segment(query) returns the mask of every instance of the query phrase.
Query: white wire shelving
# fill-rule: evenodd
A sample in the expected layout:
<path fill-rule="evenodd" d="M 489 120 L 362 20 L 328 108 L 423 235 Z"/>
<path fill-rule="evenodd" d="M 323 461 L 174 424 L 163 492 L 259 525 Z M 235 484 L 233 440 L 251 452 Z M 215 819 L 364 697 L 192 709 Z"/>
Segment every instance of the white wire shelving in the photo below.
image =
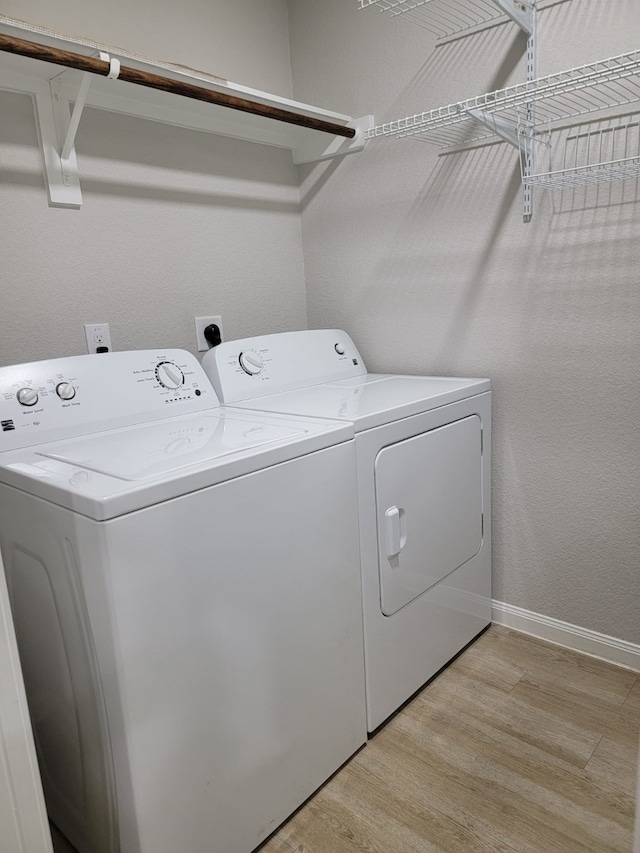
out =
<path fill-rule="evenodd" d="M 611 124 L 610 114 L 626 107 L 636 111 L 640 100 L 640 50 L 628 53 L 543 77 L 374 127 L 368 133 L 369 138 L 384 137 L 417 137 L 445 149 L 462 147 L 497 138 L 505 140 L 521 151 L 522 179 L 525 186 L 554 190 L 640 177 L 640 121 Z M 591 116 L 608 120 L 594 129 L 581 132 L 566 126 L 568 121 Z M 530 120 L 544 110 L 545 123 Z"/>
<path fill-rule="evenodd" d="M 360 9 L 374 7 L 393 16 L 402 16 L 431 30 L 439 40 L 475 32 L 480 26 L 512 20 L 527 34 L 527 81 L 522 83 L 375 126 L 367 132 L 367 139 L 386 137 L 417 138 L 446 150 L 456 150 L 499 139 L 507 141 L 519 151 L 524 189 L 524 221 L 531 218 L 533 207 L 532 188 L 559 189 L 640 177 L 640 122 L 633 119 L 640 110 L 640 49 L 542 77 L 536 74 L 537 33 L 536 13 L 552 3 L 547 0 L 356 0 Z M 591 120 L 590 130 L 576 129 L 576 121 L 585 117 Z M 628 114 L 623 122 L 620 116 L 624 107 Z M 618 115 L 618 124 L 611 119 Z"/>
<path fill-rule="evenodd" d="M 640 50 L 628 53 L 543 77 L 373 127 L 367 134 L 369 138 L 418 136 L 443 148 L 472 143 L 497 136 L 506 138 L 519 148 L 523 112 L 532 105 L 543 105 L 545 116 L 551 128 L 570 119 L 640 102 Z"/>
<path fill-rule="evenodd" d="M 640 120 L 617 123 L 605 122 L 594 128 L 578 130 L 564 129 L 553 134 L 549 131 L 538 131 L 534 135 L 523 133 L 524 150 L 529 152 L 536 169 L 526 178 L 532 185 L 551 190 L 559 190 L 624 180 L 640 178 Z"/>
<path fill-rule="evenodd" d="M 537 16 L 539 0 L 357 0 L 359 8 L 377 7 L 379 11 L 388 12 L 395 16 L 402 15 L 432 31 L 439 42 L 476 32 L 485 25 L 507 21 L 515 23 L 527 36 L 526 61 L 527 86 L 537 77 Z M 521 149 L 515 130 L 516 124 L 487 109 L 487 104 L 478 98 L 378 126 L 368 133 L 367 138 L 382 136 L 410 136 L 430 132 L 430 139 L 443 147 L 476 141 L 497 134 Z M 525 222 L 531 218 L 533 210 L 532 185 L 523 180 L 524 191 L 523 210 Z M 525 112 L 528 127 L 533 124 L 533 101 L 526 101 Z M 523 153 L 523 175 L 528 174 L 532 167 L 529 156 Z"/>
<path fill-rule="evenodd" d="M 505 22 L 510 19 L 514 21 L 529 35 L 532 28 L 532 15 L 533 3 L 529 0 L 357 0 L 359 9 L 374 7 L 393 16 L 401 16 L 428 29 L 439 39 L 474 31 L 482 25 Z"/>

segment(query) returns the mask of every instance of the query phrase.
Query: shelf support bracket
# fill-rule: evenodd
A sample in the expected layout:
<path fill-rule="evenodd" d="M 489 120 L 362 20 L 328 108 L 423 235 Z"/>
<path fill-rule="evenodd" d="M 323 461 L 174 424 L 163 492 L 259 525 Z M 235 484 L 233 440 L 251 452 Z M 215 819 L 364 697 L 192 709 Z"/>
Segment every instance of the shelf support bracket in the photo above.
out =
<path fill-rule="evenodd" d="M 533 174 L 533 145 L 526 145 L 522 135 L 526 133 L 530 139 L 534 132 L 532 106 L 527 104 L 526 120 L 520 123 L 515 122 L 502 116 L 477 109 L 468 109 L 467 114 L 488 128 L 497 136 L 516 148 L 520 153 L 523 182 L 523 220 L 528 223 L 531 219 L 533 212 L 533 186 L 525 179 Z"/>
<path fill-rule="evenodd" d="M 527 2 L 527 0 L 492 0 L 496 5 L 516 23 L 519 28 L 529 37 L 532 33 L 534 28 L 535 2 Z"/>
<path fill-rule="evenodd" d="M 479 109 L 468 109 L 467 114 L 491 130 L 496 135 L 516 148 L 522 150 L 523 145 L 518 131 L 518 127 L 516 122 L 493 113 L 489 113 Z"/>
<path fill-rule="evenodd" d="M 538 0 L 492 0 L 495 4 L 516 23 L 527 36 L 527 81 L 533 81 L 537 76 L 537 6 Z M 533 214 L 533 185 L 526 179 L 534 173 L 533 149 L 531 145 L 526 152 L 521 140 L 513 141 L 512 137 L 512 129 L 506 128 L 506 135 L 498 129 L 498 122 L 493 125 L 497 135 L 519 148 L 521 153 L 523 182 L 523 222 L 529 222 Z M 530 102 L 526 106 L 526 117 L 524 122 L 525 132 L 532 133 L 535 123 L 534 103 Z"/>
<path fill-rule="evenodd" d="M 82 201 L 77 160 L 74 144 L 77 132 L 93 75 L 87 72 L 83 74 L 72 112 L 68 100 L 62 96 L 62 76 L 68 72 L 63 72 L 49 81 L 50 95 L 39 94 L 35 95 L 35 108 L 49 198 L 49 205 L 53 207 L 69 207 L 80 208 Z M 119 61 L 100 51 L 99 58 L 110 63 L 109 79 L 116 79 L 120 69 Z"/>
<path fill-rule="evenodd" d="M 531 221 L 533 214 L 533 184 L 526 179 L 534 174 L 535 165 L 534 160 L 534 148 L 531 144 L 527 153 L 522 154 L 523 160 L 523 220 L 526 224 Z M 537 0 L 532 0 L 531 5 L 532 19 L 530 32 L 527 41 L 527 82 L 531 82 L 537 78 Z M 526 105 L 525 132 L 532 135 L 534 131 L 536 118 L 535 113 L 535 105 L 534 101 L 529 101 Z"/>

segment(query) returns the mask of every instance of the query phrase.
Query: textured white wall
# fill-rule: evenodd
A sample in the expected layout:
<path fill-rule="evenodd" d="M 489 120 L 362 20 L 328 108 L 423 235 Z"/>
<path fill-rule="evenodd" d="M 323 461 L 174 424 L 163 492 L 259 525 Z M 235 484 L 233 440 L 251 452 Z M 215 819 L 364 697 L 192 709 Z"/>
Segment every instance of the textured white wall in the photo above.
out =
<path fill-rule="evenodd" d="M 167 346 L 195 348 L 193 316 L 221 313 L 227 338 L 304 327 L 306 316 L 297 169 L 289 152 L 90 109 L 85 110 L 76 140 L 83 196 L 82 210 L 48 209 L 31 98 L 0 91 L 0 285 L 2 292 L 0 319 L 0 364 L 86 352 L 83 323 L 109 321 L 115 349 Z M 120 44 L 133 50 L 203 68 L 251 86 L 287 96 L 291 92 L 285 0 L 247 0 L 205 3 L 192 0 L 178 4 L 145 2 L 109 4 L 60 0 L 54 6 L 35 0 L 1 0 L 0 12 L 54 28 Z"/>
<path fill-rule="evenodd" d="M 558 195 L 537 193 L 534 221 L 523 225 L 517 156 L 506 143 L 446 156 L 422 141 L 380 141 L 371 142 L 365 152 L 337 162 L 305 168 L 302 181 L 304 245 L 309 326 L 345 327 L 360 346 L 370 369 L 402 372 L 490 376 L 494 386 L 494 598 L 634 642 L 640 642 L 640 443 L 638 439 L 640 346 L 640 189 L 635 182 Z M 294 97 L 355 115 L 374 112 L 378 124 L 523 80 L 524 37 L 512 26 L 500 26 L 436 49 L 427 30 L 372 9 L 357 11 L 356 0 L 296 0 L 289 4 Z M 635 0 L 569 0 L 540 13 L 539 75 L 550 73 L 640 47 L 640 4 Z"/>
<path fill-rule="evenodd" d="M 291 87 L 286 0 L 134 0 L 55 0 L 0 0 L 0 13 L 60 32 L 114 45 L 130 51 L 189 66 L 244 85 L 285 96 L 290 96 Z"/>

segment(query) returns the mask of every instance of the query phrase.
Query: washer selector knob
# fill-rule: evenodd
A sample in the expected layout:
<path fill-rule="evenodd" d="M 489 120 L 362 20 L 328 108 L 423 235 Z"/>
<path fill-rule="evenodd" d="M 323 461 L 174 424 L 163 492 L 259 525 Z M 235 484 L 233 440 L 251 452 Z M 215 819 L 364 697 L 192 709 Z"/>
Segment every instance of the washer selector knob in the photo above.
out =
<path fill-rule="evenodd" d="M 172 362 L 167 361 L 158 363 L 155 371 L 156 377 L 161 385 L 165 388 L 175 390 L 184 384 L 184 374 L 178 366 Z"/>
<path fill-rule="evenodd" d="M 32 388 L 28 387 L 24 387 L 19 389 L 16 395 L 18 401 L 21 405 L 30 407 L 36 405 L 38 401 L 38 393 Z"/>
<path fill-rule="evenodd" d="M 248 374 L 253 376 L 258 374 L 264 369 L 264 361 L 260 355 L 251 351 L 246 352 L 241 352 L 239 356 L 239 362 L 242 369 Z"/>
<path fill-rule="evenodd" d="M 74 386 L 69 382 L 64 381 L 56 384 L 56 392 L 59 398 L 66 401 L 70 400 L 74 398 L 76 394 L 76 390 Z"/>
<path fill-rule="evenodd" d="M 334 346 L 335 352 L 339 355 L 344 355 L 345 351 L 345 349 L 344 345 L 340 343 L 336 343 Z"/>

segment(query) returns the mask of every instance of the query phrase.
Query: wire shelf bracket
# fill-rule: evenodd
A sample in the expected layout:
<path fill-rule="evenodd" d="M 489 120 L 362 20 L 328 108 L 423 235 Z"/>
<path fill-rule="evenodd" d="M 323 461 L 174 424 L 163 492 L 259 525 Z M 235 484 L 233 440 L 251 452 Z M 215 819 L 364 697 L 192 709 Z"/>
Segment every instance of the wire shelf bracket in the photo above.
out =
<path fill-rule="evenodd" d="M 522 131 L 519 127 L 517 123 L 510 119 L 478 109 L 469 109 L 467 114 L 491 131 L 492 133 L 521 151 L 525 150 L 524 149 L 521 136 Z"/>
<path fill-rule="evenodd" d="M 525 0 L 494 0 L 495 4 L 528 36 L 534 34 L 536 13 L 536 4 L 535 0 L 531 2 L 525 2 Z"/>

